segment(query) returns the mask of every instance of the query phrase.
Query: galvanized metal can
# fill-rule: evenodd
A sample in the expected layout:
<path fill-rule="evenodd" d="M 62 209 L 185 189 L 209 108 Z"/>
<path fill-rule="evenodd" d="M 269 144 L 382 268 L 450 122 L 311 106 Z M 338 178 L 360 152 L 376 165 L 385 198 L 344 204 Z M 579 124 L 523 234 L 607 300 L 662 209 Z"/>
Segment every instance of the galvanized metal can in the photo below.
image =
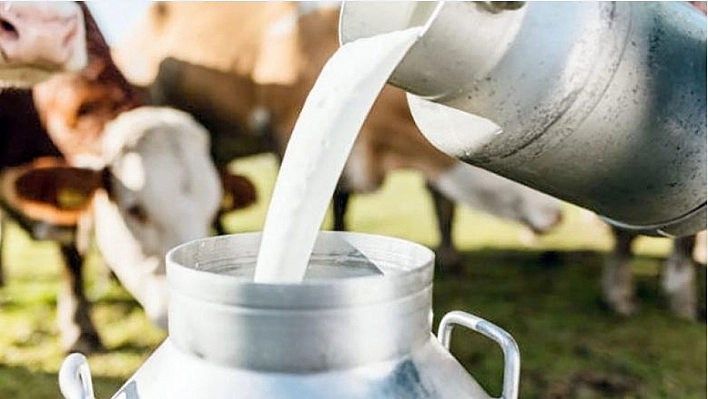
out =
<path fill-rule="evenodd" d="M 316 244 L 305 280 L 298 284 L 259 284 L 253 282 L 253 272 L 261 235 L 254 233 L 215 237 L 195 241 L 176 248 L 167 255 L 167 271 L 170 290 L 169 337 L 115 395 L 115 399 L 184 398 L 349 398 L 353 399 L 400 398 L 486 398 L 490 397 L 449 352 L 450 332 L 457 325 L 466 326 L 498 342 L 504 352 L 505 362 L 502 398 L 510 399 L 518 396 L 519 368 L 518 347 L 510 335 L 495 325 L 463 312 L 451 312 L 442 319 L 437 338 L 431 334 L 432 314 L 431 301 L 434 255 L 428 248 L 401 239 L 353 233 L 322 232 Z M 68 357 L 60 374 L 60 388 L 67 399 L 84 399 L 93 397 L 88 368 L 82 356 L 75 354 Z"/>
<path fill-rule="evenodd" d="M 389 82 L 408 91 L 410 107 L 416 122 L 428 139 L 444 152 L 557 197 L 593 210 L 617 226 L 645 233 L 672 236 L 687 235 L 706 228 L 706 17 L 682 2 L 575 2 L 346 2 L 341 9 L 340 34 L 342 42 L 423 24 L 425 31 L 394 72 Z"/>

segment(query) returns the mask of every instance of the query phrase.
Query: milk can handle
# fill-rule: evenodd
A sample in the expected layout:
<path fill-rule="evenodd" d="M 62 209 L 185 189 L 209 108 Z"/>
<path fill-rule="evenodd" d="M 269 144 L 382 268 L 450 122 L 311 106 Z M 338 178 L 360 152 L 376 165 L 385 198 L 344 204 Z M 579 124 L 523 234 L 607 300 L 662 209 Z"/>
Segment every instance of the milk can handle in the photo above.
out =
<path fill-rule="evenodd" d="M 59 384 L 60 390 L 65 399 L 95 399 L 94 394 L 89 366 L 86 357 L 79 353 L 71 353 L 63 362 L 59 372 Z"/>
<path fill-rule="evenodd" d="M 512 336 L 499 327 L 483 319 L 468 313 L 460 311 L 451 311 L 444 316 L 440 323 L 437 336 L 439 341 L 445 348 L 449 350 L 452 330 L 455 325 L 461 325 L 479 333 L 495 341 L 501 346 L 504 356 L 504 369 L 502 393 L 501 399 L 517 399 L 520 374 L 520 355 L 518 346 Z"/>

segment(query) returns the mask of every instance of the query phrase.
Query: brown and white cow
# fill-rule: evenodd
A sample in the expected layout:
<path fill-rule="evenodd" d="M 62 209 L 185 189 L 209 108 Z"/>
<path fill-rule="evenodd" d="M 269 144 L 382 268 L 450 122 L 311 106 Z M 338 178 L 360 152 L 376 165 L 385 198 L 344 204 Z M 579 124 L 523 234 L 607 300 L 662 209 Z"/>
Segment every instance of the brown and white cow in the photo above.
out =
<path fill-rule="evenodd" d="M 28 87 L 56 73 L 76 71 L 84 67 L 87 61 L 86 32 L 82 8 L 77 3 L 59 2 L 21 2 L 7 1 L 0 4 L 0 134 L 0 169 L 25 163 L 39 156 L 58 155 L 58 150 L 42 131 L 34 109 L 30 93 L 15 88 L 20 87 Z M 73 247 L 62 245 L 62 256 L 72 264 L 71 260 L 78 257 Z M 0 244 L 5 224 L 5 220 L 0 213 Z M 3 282 L 2 270 L 0 267 L 0 286 Z"/>
<path fill-rule="evenodd" d="M 148 316 L 158 325 L 166 328 L 167 310 L 167 293 L 164 271 L 164 255 L 170 248 L 190 240 L 207 236 L 221 201 L 221 184 L 209 154 L 209 134 L 186 113 L 167 108 L 143 107 L 140 91 L 128 83 L 112 62 L 108 47 L 101 36 L 89 41 L 89 65 L 79 74 L 57 76 L 34 87 L 34 97 L 40 118 L 53 141 L 73 165 L 89 165 L 109 177 L 101 180 L 103 184 L 93 199 L 92 210 L 94 234 L 98 248 L 107 264 L 126 288 L 144 308 Z M 87 26 L 95 27 L 95 22 L 88 12 Z"/>
<path fill-rule="evenodd" d="M 286 2 L 260 3 L 162 3 L 153 5 L 146 18 L 116 51 L 116 60 L 128 77 L 142 83 L 152 81 L 151 92 L 156 103 L 179 107 L 194 113 L 211 131 L 216 163 L 229 161 L 238 155 L 266 151 L 282 154 L 303 103 L 321 68 L 338 47 L 338 10 Z M 560 220 L 560 204 L 557 200 L 455 160 L 435 149 L 419 132 L 411 117 L 402 91 L 389 87 L 383 90 L 366 121 L 347 164 L 334 200 L 336 229 L 344 229 L 344 215 L 349 192 L 369 192 L 377 189 L 390 170 L 405 168 L 421 171 L 432 187 L 442 194 L 434 197 L 440 201 L 449 198 L 501 217 L 521 222 L 536 231 L 546 231 Z M 451 241 L 449 218 L 441 220 L 443 237 L 439 259 L 450 264 L 458 257 Z M 451 215 L 449 203 L 436 206 L 442 216 Z"/>
<path fill-rule="evenodd" d="M 163 258 L 167 250 L 188 240 L 208 235 L 213 218 L 221 200 L 221 187 L 218 174 L 209 156 L 209 138 L 207 132 L 186 113 L 168 108 L 142 107 L 138 91 L 128 84 L 112 63 L 107 47 L 88 11 L 85 20 L 89 36 L 89 65 L 79 73 L 58 75 L 35 86 L 34 98 L 37 110 L 33 107 L 32 92 L 22 91 L 5 103 L 0 113 L 13 123 L 0 126 L 0 130 L 9 137 L 35 137 L 24 148 L 17 145 L 25 141 L 8 141 L 6 149 L 11 156 L 20 148 L 22 156 L 13 160 L 19 163 L 29 162 L 35 156 L 65 154 L 71 162 L 89 165 L 95 170 L 80 170 L 80 179 L 67 177 L 66 173 L 78 173 L 65 166 L 49 168 L 44 165 L 21 166 L 3 173 L 3 205 L 26 228 L 41 238 L 59 240 L 66 263 L 66 276 L 57 302 L 62 345 L 68 350 L 91 351 L 101 348 L 100 340 L 90 318 L 81 278 L 81 257 L 72 231 L 78 218 L 56 218 L 59 214 L 37 202 L 49 198 L 49 205 L 59 205 L 61 193 L 81 192 L 81 197 L 92 197 L 91 213 L 97 245 L 107 264 L 158 325 L 166 326 L 166 293 Z M 50 142 L 40 123 L 40 115 L 56 144 L 43 150 L 38 144 Z M 70 233 L 50 236 L 38 234 L 48 229 Z"/>
<path fill-rule="evenodd" d="M 53 73 L 75 71 L 81 69 L 86 63 L 86 39 L 82 11 L 78 4 L 71 2 L 27 2 L 5 1 L 0 4 L 0 87 L 26 87 L 45 79 Z"/>
<path fill-rule="evenodd" d="M 30 86 L 46 79 L 54 73 L 75 72 L 85 67 L 88 60 L 88 49 L 96 50 L 106 46 L 102 36 L 85 5 L 71 2 L 6 2 L 0 5 L 0 23 L 2 27 L 0 34 L 0 47 L 3 51 L 11 46 L 16 46 L 15 52 L 25 48 L 23 55 L 10 58 L 4 55 L 0 63 L 0 86 Z M 58 242 L 63 263 L 62 280 L 58 301 L 60 329 L 64 348 L 88 352 L 101 348 L 97 333 L 90 319 L 88 303 L 84 294 L 81 268 L 83 260 L 75 241 L 75 223 L 59 223 L 51 217 L 47 220 L 38 220 L 18 212 L 8 202 L 11 189 L 3 186 L 3 211 L 9 213 L 34 239 L 46 239 Z M 28 89 L 10 87 L 0 91 L 0 171 L 12 175 L 8 168 L 21 168 L 41 157 L 60 157 L 61 153 L 41 125 L 31 93 Z M 0 252 L 3 248 L 4 238 L 0 230 Z M 0 220 L 4 228 L 6 218 L 0 214 Z M 43 56 L 40 51 L 49 51 L 49 56 Z M 0 267 L 0 281 L 3 275 Z"/>

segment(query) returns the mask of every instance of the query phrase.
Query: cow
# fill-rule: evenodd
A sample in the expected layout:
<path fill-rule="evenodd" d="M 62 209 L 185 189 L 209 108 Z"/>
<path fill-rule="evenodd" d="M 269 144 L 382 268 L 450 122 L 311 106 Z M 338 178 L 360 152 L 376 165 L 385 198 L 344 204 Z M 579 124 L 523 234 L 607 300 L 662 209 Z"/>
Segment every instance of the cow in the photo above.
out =
<path fill-rule="evenodd" d="M 93 34 L 86 29 L 84 22 L 84 13 L 87 9 L 75 3 L 63 2 L 27 2 L 5 1 L 0 6 L 0 94 L 0 113 L 0 124 L 3 128 L 4 132 L 18 132 L 18 120 L 21 128 L 24 124 L 29 125 L 27 134 L 3 134 L 0 143 L 0 169 L 10 166 L 22 164 L 37 156 L 58 155 L 58 150 L 45 135 L 35 133 L 40 131 L 37 120 L 32 118 L 34 112 L 30 96 L 17 89 L 29 87 L 57 73 L 77 71 L 87 64 L 87 35 Z M 0 214 L 0 244 L 6 221 Z M 0 287 L 4 283 L 1 259 L 0 261 Z"/>
<path fill-rule="evenodd" d="M 86 63 L 86 41 L 82 10 L 78 4 L 67 2 L 23 2 L 7 1 L 0 4 L 0 91 L 4 87 L 28 87 L 47 78 L 53 73 L 76 71 L 84 67 Z"/>
<path fill-rule="evenodd" d="M 34 86 L 34 92 L 17 91 L 1 112 L 16 125 L 1 125 L 8 137 L 35 137 L 22 150 L 21 166 L 4 170 L 3 177 L 2 204 L 34 237 L 57 240 L 60 244 L 66 267 L 58 302 L 58 318 L 63 349 L 87 353 L 104 349 L 89 314 L 89 304 L 84 295 L 81 271 L 82 257 L 79 247 L 79 239 L 87 236 L 86 230 L 92 227 L 98 248 L 107 264 L 125 287 L 131 292 L 156 324 L 166 327 L 166 291 L 163 258 L 167 250 L 183 242 L 208 235 L 211 223 L 221 201 L 221 182 L 208 153 L 209 141 L 207 132 L 187 114 L 173 109 L 143 106 L 140 91 L 127 83 L 110 59 L 108 48 L 89 13 L 85 9 L 87 32 L 97 32 L 89 41 L 88 66 L 79 73 L 57 75 Z M 90 206 L 85 206 L 82 221 L 92 220 L 93 224 L 79 223 L 79 217 L 66 217 L 67 209 L 48 211 L 51 205 L 58 206 L 60 194 L 74 191 L 90 199 Z M 72 164 L 47 166 L 45 162 L 34 164 L 30 160 L 43 155 L 64 156 Z M 5 149 L 12 155 L 18 148 L 12 140 Z M 39 143 L 47 143 L 47 149 L 37 148 Z M 66 173 L 79 173 L 80 178 L 73 178 Z M 37 204 L 48 199 L 43 207 Z"/>
<path fill-rule="evenodd" d="M 21 90 L 46 79 L 53 74 L 81 70 L 87 63 L 87 36 L 92 33 L 86 28 L 83 14 L 85 10 L 76 3 L 58 2 L 10 2 L 0 4 L 0 134 L 0 170 L 26 163 L 39 156 L 59 156 L 59 151 L 44 133 L 37 118 L 31 95 L 27 90 Z M 69 270 L 78 255 L 72 246 L 61 243 L 61 252 Z M 0 250 L 2 247 L 6 220 L 0 213 Z M 67 236 L 55 230 L 51 232 L 36 232 L 35 237 L 50 235 Z M 4 282 L 0 259 L 0 286 Z M 31 224 L 22 224 L 26 229 L 31 230 Z M 94 334 L 87 330 L 86 335 Z M 79 313 L 77 319 L 83 318 Z"/>
<path fill-rule="evenodd" d="M 173 106 L 192 112 L 211 131 L 216 163 L 227 162 L 238 156 L 268 151 L 282 156 L 301 107 L 321 68 L 338 47 L 338 10 L 330 8 L 311 8 L 310 4 L 285 3 L 180 4 L 162 3 L 153 5 L 145 19 L 114 52 L 119 67 L 136 83 L 148 84 L 152 100 L 157 104 Z M 451 240 L 451 204 L 446 202 L 448 197 L 495 215 L 523 223 L 538 232 L 546 231 L 557 224 L 561 217 L 560 201 L 460 162 L 435 149 L 417 129 L 408 110 L 403 91 L 387 86 L 379 96 L 363 127 L 348 161 L 334 197 L 335 229 L 346 229 L 344 216 L 350 192 L 370 192 L 377 189 L 390 170 L 406 168 L 422 172 L 431 187 L 435 189 L 436 210 L 439 215 L 442 239 L 437 258 L 441 264 L 458 271 L 460 257 Z"/>
<path fill-rule="evenodd" d="M 94 52 L 94 61 L 100 58 L 101 49 L 107 47 L 97 26 L 85 4 L 63 2 L 59 3 L 26 3 L 6 2 L 1 7 L 0 18 L 3 28 L 2 45 L 6 46 L 12 37 L 6 36 L 14 32 L 15 41 L 26 46 L 41 41 L 38 48 L 47 50 L 44 46 L 52 45 L 59 48 L 49 61 L 36 54 L 39 58 L 33 64 L 31 59 L 16 61 L 3 58 L 1 77 L 5 70 L 14 71 L 6 83 L 11 87 L 0 92 L 0 129 L 2 140 L 0 151 L 0 170 L 28 165 L 35 159 L 41 157 L 61 157 L 61 152 L 48 136 L 39 119 L 31 91 L 26 88 L 40 83 L 62 72 L 79 72 L 89 62 L 89 52 Z M 74 241 L 75 225 L 46 223 L 26 217 L 11 207 L 4 199 L 2 205 L 5 212 L 10 214 L 34 239 L 49 239 L 58 242 L 64 265 L 58 303 L 62 346 L 68 350 L 74 349 L 86 352 L 103 349 L 89 316 L 89 309 L 84 293 L 81 272 L 82 257 Z M 0 233 L 0 251 L 3 247 L 4 238 Z M 69 35 L 61 34 L 68 29 L 75 32 Z M 1 217 L 3 227 L 6 217 Z M 11 86 L 21 86 L 20 90 Z M 0 268 L 0 280 L 3 274 Z"/>

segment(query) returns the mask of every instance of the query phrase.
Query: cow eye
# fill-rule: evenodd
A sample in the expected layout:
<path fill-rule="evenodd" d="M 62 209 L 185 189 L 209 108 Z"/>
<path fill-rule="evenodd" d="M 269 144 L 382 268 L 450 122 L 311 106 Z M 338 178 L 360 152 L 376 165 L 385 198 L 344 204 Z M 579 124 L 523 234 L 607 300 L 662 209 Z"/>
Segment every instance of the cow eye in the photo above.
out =
<path fill-rule="evenodd" d="M 138 204 L 134 204 L 126 208 L 126 213 L 140 222 L 144 224 L 147 220 L 147 214 L 144 208 Z"/>
<path fill-rule="evenodd" d="M 98 105 L 94 102 L 88 102 L 86 103 L 82 103 L 78 109 L 77 112 L 77 116 L 80 117 L 85 116 L 94 112 Z"/>

